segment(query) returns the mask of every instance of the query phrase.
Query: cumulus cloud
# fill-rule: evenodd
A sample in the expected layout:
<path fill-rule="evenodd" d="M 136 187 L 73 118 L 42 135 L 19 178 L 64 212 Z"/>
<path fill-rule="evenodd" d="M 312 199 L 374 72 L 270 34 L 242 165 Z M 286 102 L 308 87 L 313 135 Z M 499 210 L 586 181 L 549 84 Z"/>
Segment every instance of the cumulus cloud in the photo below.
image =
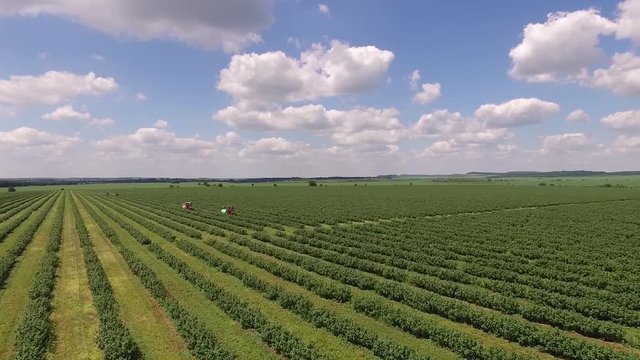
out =
<path fill-rule="evenodd" d="M 499 128 L 504 127 L 512 127 L 530 124 L 539 123 L 557 113 L 560 109 L 558 104 L 541 100 L 536 98 L 518 98 L 499 104 L 486 104 L 482 105 L 474 112 L 477 119 L 484 121 L 487 126 Z"/>
<path fill-rule="evenodd" d="M 43 119 L 57 121 L 65 119 L 86 120 L 91 119 L 91 114 L 87 112 L 80 112 L 76 110 L 70 105 L 66 105 L 61 107 L 57 108 L 53 111 L 45 114 L 42 117 Z"/>
<path fill-rule="evenodd" d="M 241 157 L 271 157 L 275 156 L 282 157 L 292 157 L 298 155 L 303 151 L 309 147 L 309 145 L 301 142 L 293 142 L 281 137 L 270 137 L 248 142 L 237 154 Z"/>
<path fill-rule="evenodd" d="M 193 162 L 225 160 L 257 160 L 267 158 L 287 158 L 305 155 L 310 146 L 303 142 L 291 141 L 281 137 L 270 137 L 253 140 L 242 139 L 235 131 L 219 135 L 210 140 L 197 137 L 181 137 L 163 127 L 153 127 L 151 128 L 140 128 L 130 134 L 111 137 L 94 142 L 93 146 L 97 156 L 113 159 L 163 160 Z"/>
<path fill-rule="evenodd" d="M 110 118 L 92 118 L 88 123 L 89 126 L 93 127 L 97 127 L 99 128 L 111 126 L 115 124 L 114 120 Z"/>
<path fill-rule="evenodd" d="M 422 104 L 427 104 L 433 102 L 441 96 L 441 83 L 426 83 L 422 85 L 422 91 L 418 93 L 414 96 L 413 101 Z"/>
<path fill-rule="evenodd" d="M 227 68 L 221 70 L 218 89 L 231 94 L 236 101 L 268 102 L 312 100 L 322 97 L 357 93 L 374 88 L 382 79 L 395 55 L 391 51 L 379 49 L 373 46 L 352 47 L 345 43 L 333 40 L 329 49 L 318 43 L 301 54 L 299 59 L 292 58 L 280 51 L 273 51 L 260 54 L 252 53 L 233 56 Z"/>
<path fill-rule="evenodd" d="M 630 111 L 617 112 L 609 115 L 602 118 L 601 121 L 604 125 L 614 130 L 619 131 L 640 131 L 640 110 L 628 110 Z"/>
<path fill-rule="evenodd" d="M 100 62 L 104 62 L 105 61 L 105 57 L 103 55 L 97 54 L 92 54 L 91 56 L 93 60 Z"/>
<path fill-rule="evenodd" d="M 97 95 L 115 91 L 119 86 L 112 77 L 106 78 L 96 76 L 92 71 L 86 75 L 79 75 L 67 72 L 49 71 L 42 75 L 38 76 L 27 75 L 25 76 L 10 76 L 8 80 L 0 79 L 0 106 L 4 105 L 13 108 L 18 108 L 35 104 L 41 104 L 54 105 L 71 99 L 77 96 L 84 95 Z"/>
<path fill-rule="evenodd" d="M 75 110 L 71 105 L 64 105 L 66 106 L 59 107 L 52 111 L 43 115 L 42 118 L 46 120 L 55 121 L 68 120 L 66 119 L 76 120 L 84 122 L 88 125 L 94 127 L 104 127 L 113 125 L 115 122 L 110 118 L 95 118 L 88 112 L 83 112 Z"/>
<path fill-rule="evenodd" d="M 326 15 L 330 15 L 330 11 L 328 5 L 324 4 L 325 3 L 322 3 L 318 4 L 318 11 L 322 14 Z"/>
<path fill-rule="evenodd" d="M 465 118 L 458 112 L 450 112 L 447 110 L 437 110 L 431 113 L 422 115 L 421 117 L 410 129 L 411 135 L 416 136 L 439 137 L 449 141 L 454 140 L 459 143 L 465 143 L 486 144 L 499 142 L 510 138 L 514 135 L 505 128 L 488 128 L 485 124 L 478 120 L 473 118 Z"/>
<path fill-rule="evenodd" d="M 629 52 L 617 53 L 613 55 L 610 67 L 605 69 L 598 69 L 594 71 L 592 76 L 587 80 L 590 85 L 606 89 L 620 95 L 633 96 L 640 96 L 640 58 Z M 637 19 L 638 23 L 640 23 L 640 18 Z"/>
<path fill-rule="evenodd" d="M 445 154 L 450 154 L 459 152 L 461 150 L 457 143 L 454 139 L 447 140 L 437 141 L 433 143 L 422 152 L 419 156 L 432 157 L 436 157 L 441 156 Z"/>
<path fill-rule="evenodd" d="M 586 123 L 590 121 L 590 117 L 589 116 L 585 111 L 581 109 L 578 109 L 573 111 L 567 115 L 566 120 L 570 122 L 579 122 Z"/>
<path fill-rule="evenodd" d="M 619 135 L 614 141 L 611 147 L 610 152 L 627 154 L 628 153 L 640 153 L 640 136 L 633 136 Z"/>
<path fill-rule="evenodd" d="M 0 132 L 0 149 L 4 155 L 11 153 L 21 154 L 19 156 L 41 156 L 46 158 L 57 157 L 61 156 L 82 140 L 77 137 L 72 137 L 54 134 L 41 131 L 27 127 L 21 127 L 14 130 L 5 132 Z"/>
<path fill-rule="evenodd" d="M 169 127 L 169 125 L 167 121 L 162 119 L 158 119 L 154 124 L 153 126 L 154 128 L 165 129 Z"/>
<path fill-rule="evenodd" d="M 640 0 L 626 0 L 618 4 L 619 15 L 617 19 L 616 37 L 622 39 L 629 39 L 637 45 L 640 45 L 640 25 L 639 21 L 640 17 Z"/>
<path fill-rule="evenodd" d="M 139 128 L 134 133 L 126 135 L 122 135 L 100 140 L 94 143 L 94 148 L 106 156 L 122 156 L 131 158 L 159 159 L 167 156 L 171 156 L 177 154 L 192 154 L 200 156 L 205 156 L 218 149 L 218 144 L 214 141 L 207 141 L 196 138 L 186 138 L 178 137 L 175 133 L 162 128 L 153 127 L 155 128 Z"/>
<path fill-rule="evenodd" d="M 410 83 L 411 89 L 415 91 L 421 78 L 420 71 L 417 69 L 410 74 L 408 78 Z"/>
<path fill-rule="evenodd" d="M 524 29 L 522 42 L 512 49 L 509 54 L 513 64 L 509 74 L 513 77 L 535 82 L 553 81 L 570 77 L 576 77 L 585 72 L 589 65 L 600 58 L 604 58 L 604 53 L 598 46 L 600 36 L 613 34 L 616 29 L 616 23 L 601 16 L 597 10 L 592 9 L 569 12 L 560 12 L 549 14 L 546 23 L 530 23 Z"/>
<path fill-rule="evenodd" d="M 59 16 L 71 19 L 87 26 L 112 35 L 129 37 L 143 40 L 162 39 L 171 39 L 207 49 L 222 48 L 227 51 L 236 51 L 247 45 L 261 40 L 259 32 L 267 28 L 273 22 L 272 9 L 272 0 L 246 0 L 236 1 L 216 0 L 212 1 L 202 0 L 172 1 L 142 0 L 133 1 L 125 0 L 97 1 L 88 2 L 79 0 L 27 0 L 23 1 L 6 1 L 0 4 L 0 15 L 11 16 L 35 16 L 43 14 Z"/>
<path fill-rule="evenodd" d="M 136 93 L 135 96 L 136 100 L 141 101 L 143 101 L 147 99 L 147 97 L 144 93 L 140 92 Z"/>
<path fill-rule="evenodd" d="M 360 142 L 364 144 L 371 143 L 395 143 L 406 133 L 399 119 L 399 112 L 393 108 L 382 109 L 361 107 L 345 110 L 326 109 L 323 105 L 310 104 L 297 107 L 290 106 L 285 108 L 275 106 L 268 110 L 256 110 L 239 106 L 230 106 L 217 112 L 213 117 L 235 128 L 269 131 L 310 131 L 318 135 L 328 136 L 337 143 L 354 145 Z"/>
<path fill-rule="evenodd" d="M 593 141 L 589 137 L 582 133 L 564 133 L 566 134 L 551 135 L 544 138 L 542 144 L 540 151 L 543 154 L 553 154 L 570 152 L 575 151 L 580 151 L 590 147 L 593 145 Z"/>

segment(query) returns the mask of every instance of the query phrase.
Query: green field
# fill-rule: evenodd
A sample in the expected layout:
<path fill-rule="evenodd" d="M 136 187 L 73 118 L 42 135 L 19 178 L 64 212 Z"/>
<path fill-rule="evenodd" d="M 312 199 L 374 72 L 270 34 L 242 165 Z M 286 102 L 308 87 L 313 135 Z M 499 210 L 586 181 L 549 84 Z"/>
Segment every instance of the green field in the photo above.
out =
<path fill-rule="evenodd" d="M 304 182 L 199 186 L 189 182 L 169 189 L 169 183 L 32 187 L 0 195 L 0 359 L 553 359 L 640 359 L 640 178 L 631 176 L 611 178 L 521 178 L 458 180 L 408 179 L 392 182 L 320 182 L 323 186 L 310 187 Z M 228 217 L 219 210 L 234 205 L 238 215 Z M 185 211 L 180 205 L 191 200 L 195 210 Z"/>

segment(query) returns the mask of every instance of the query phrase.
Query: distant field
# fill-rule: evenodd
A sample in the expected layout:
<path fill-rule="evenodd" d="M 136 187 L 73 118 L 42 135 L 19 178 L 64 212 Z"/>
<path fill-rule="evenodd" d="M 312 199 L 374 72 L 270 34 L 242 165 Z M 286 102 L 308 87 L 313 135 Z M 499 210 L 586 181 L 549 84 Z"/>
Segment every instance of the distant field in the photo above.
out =
<path fill-rule="evenodd" d="M 494 177 L 471 175 L 469 176 L 435 176 L 401 177 L 393 179 L 324 180 L 324 179 L 317 180 L 317 186 L 353 186 L 424 185 L 526 185 L 574 187 L 614 186 L 623 187 L 640 187 L 640 175 L 617 175 L 554 177 Z M 17 187 L 17 191 L 32 191 L 37 190 L 44 191 L 64 189 L 95 190 L 135 189 L 150 188 L 210 188 L 219 186 L 228 187 L 274 187 L 274 182 L 244 182 L 240 183 L 226 182 L 187 182 L 173 183 L 165 182 L 157 183 L 113 183 L 70 185 L 46 185 Z M 289 180 L 275 182 L 276 186 L 309 186 L 308 180 Z M 0 187 L 0 199 L 3 193 L 6 192 L 6 188 Z"/>
<path fill-rule="evenodd" d="M 324 186 L 308 187 L 307 182 L 202 186 L 195 183 L 92 185 L 21 188 L 12 193 L 0 192 L 0 359 L 141 359 L 554 359 L 640 359 L 640 177 L 608 178 L 526 178 L 458 180 L 409 179 L 385 182 L 318 182 Z M 234 205 L 237 216 L 227 216 L 219 210 Z M 191 201 L 195 210 L 182 210 L 181 203 Z"/>

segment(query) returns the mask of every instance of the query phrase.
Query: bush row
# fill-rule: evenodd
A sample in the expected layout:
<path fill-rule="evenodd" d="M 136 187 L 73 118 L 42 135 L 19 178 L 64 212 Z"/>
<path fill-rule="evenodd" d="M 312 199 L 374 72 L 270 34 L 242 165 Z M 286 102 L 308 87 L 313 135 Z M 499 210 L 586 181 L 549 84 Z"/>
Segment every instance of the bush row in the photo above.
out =
<path fill-rule="evenodd" d="M 334 251 L 322 249 L 318 241 L 312 244 L 297 237 L 298 241 L 293 241 L 275 237 L 262 233 L 253 233 L 254 238 L 271 243 L 275 245 L 354 269 L 378 275 L 388 279 L 413 285 L 440 295 L 457 299 L 510 314 L 518 314 L 531 321 L 552 325 L 567 330 L 575 331 L 587 336 L 613 341 L 621 341 L 625 333 L 620 325 L 583 316 L 570 311 L 557 309 L 547 306 L 529 303 L 527 304 L 521 303 L 512 298 L 493 293 L 484 289 L 442 280 L 414 273 L 368 260 L 366 252 L 353 253 L 351 249 L 343 246 L 338 248 Z"/>
<path fill-rule="evenodd" d="M 409 283 L 433 292 L 511 314 L 520 314 L 529 320 L 554 325 L 567 330 L 573 330 L 588 336 L 614 341 L 621 341 L 623 334 L 622 327 L 611 322 L 632 326 L 640 325 L 640 313 L 615 306 L 606 302 L 563 296 L 545 291 L 472 276 L 462 271 L 420 264 L 402 258 L 367 251 L 347 239 L 340 239 L 335 236 L 315 235 L 310 231 L 305 231 L 310 237 L 297 235 L 289 238 L 297 243 L 307 244 L 311 247 L 339 253 L 337 263 L 371 272 L 395 280 Z M 536 302 L 525 304 L 515 299 L 516 296 Z M 323 252 L 323 258 L 334 257 L 331 253 Z M 508 290 L 504 295 L 501 290 Z"/>
<path fill-rule="evenodd" d="M 219 243 L 215 248 L 228 255 L 237 258 L 255 266 L 259 267 L 285 280 L 296 283 L 324 298 L 341 302 L 346 302 L 350 301 L 352 294 L 348 287 L 325 281 L 314 275 L 307 274 L 296 270 L 287 265 L 252 255 L 245 251 L 230 247 L 223 243 Z M 208 258 L 214 258 L 209 254 L 191 243 L 181 240 L 177 240 L 176 245 L 185 251 L 191 254 L 207 261 Z"/>
<path fill-rule="evenodd" d="M 275 301 L 285 308 L 292 311 L 318 327 L 327 329 L 335 335 L 343 338 L 357 345 L 365 347 L 373 351 L 378 356 L 385 359 L 416 359 L 421 358 L 411 349 L 380 338 L 374 333 L 355 324 L 349 320 L 341 317 L 325 309 L 316 308 L 309 300 L 300 295 L 289 294 L 280 287 L 272 285 L 221 259 L 187 241 L 179 239 L 175 243 L 179 248 L 192 255 L 203 260 L 210 265 L 238 278 L 246 285 L 251 288 L 260 291 L 267 298 Z M 174 262 L 178 260 L 157 245 L 153 244 L 148 247 L 161 259 L 170 259 Z M 308 280 L 306 283 L 316 284 L 316 288 L 320 286 L 318 281 L 310 277 L 305 277 L 299 274 L 301 281 Z M 298 274 L 280 265 L 279 270 L 289 270 L 286 274 Z M 322 283 L 323 287 L 328 290 L 329 285 Z"/>
<path fill-rule="evenodd" d="M 145 287 L 163 308 L 170 317 L 189 348 L 191 353 L 195 358 L 204 360 L 213 359 L 229 360 L 236 358 L 233 354 L 223 347 L 202 322 L 170 296 L 165 287 L 154 272 L 146 265 L 131 251 L 123 245 L 118 237 L 109 225 L 91 208 L 87 206 L 88 211 L 101 229 L 108 237 L 112 244 L 116 247 L 131 270 L 141 281 Z M 150 240 L 146 237 L 135 237 L 141 232 L 97 203 L 93 203 L 104 213 L 121 226 L 135 239 L 140 243 L 144 245 L 150 244 Z M 130 229 L 137 230 L 131 233 Z"/>
<path fill-rule="evenodd" d="M 397 301 L 424 312 L 436 314 L 456 322 L 465 323 L 484 331 L 525 346 L 534 346 L 542 348 L 549 353 L 569 359 L 585 359 L 579 354 L 597 354 L 597 359 L 623 359 L 627 354 L 617 352 L 607 347 L 597 345 L 589 341 L 576 338 L 559 330 L 542 328 L 527 321 L 513 316 L 497 314 L 473 307 L 459 301 L 392 281 L 382 279 L 366 273 L 308 256 L 302 255 L 250 239 L 234 236 L 229 239 L 254 250 L 300 266 L 306 269 L 350 285 L 356 286 L 364 290 L 371 290 L 391 300 Z"/>
<path fill-rule="evenodd" d="M 307 344 L 291 332 L 285 329 L 280 325 L 270 321 L 267 316 L 260 311 L 251 307 L 247 302 L 232 294 L 210 281 L 200 274 L 191 269 L 188 265 L 162 249 L 154 243 L 147 246 L 154 255 L 178 272 L 187 280 L 201 289 L 209 299 L 217 305 L 232 318 L 240 323 L 243 328 L 255 330 L 265 342 L 279 353 L 289 358 L 296 359 L 321 359 L 325 358 L 313 345 Z"/>
<path fill-rule="evenodd" d="M 122 206 L 129 209 L 134 212 L 139 212 L 141 208 L 146 211 L 144 215 L 150 219 L 158 220 L 164 225 L 172 229 L 182 233 L 190 237 L 201 239 L 201 232 L 185 225 L 176 220 L 177 216 L 174 215 L 164 214 L 156 209 L 152 208 L 133 207 L 129 206 L 123 201 L 119 199 L 118 203 Z"/>
<path fill-rule="evenodd" d="M 53 325 L 49 317 L 52 309 L 51 304 L 56 278 L 56 272 L 59 262 L 58 252 L 61 240 L 66 197 L 59 201 L 56 211 L 55 219 L 50 232 L 45 251 L 32 282 L 29 292 L 29 302 L 25 310 L 25 315 L 18 326 L 14 358 L 18 360 L 26 360 L 45 359 L 50 344 L 53 336 Z"/>
<path fill-rule="evenodd" d="M 19 212 L 22 211 L 19 215 L 8 222 L 2 224 L 4 225 L 0 230 L 0 242 L 4 241 L 7 236 L 31 216 L 32 212 L 36 211 L 48 200 L 54 195 L 52 195 L 42 199 L 34 203 L 29 203 L 22 207 L 14 209 L 5 215 L 7 215 L 6 219 L 7 219 Z M 1 224 L 4 220 L 0 220 Z"/>
<path fill-rule="evenodd" d="M 87 230 L 81 217 L 77 204 L 73 200 L 72 209 L 75 219 L 75 225 L 83 252 L 84 260 L 88 278 L 88 283 L 92 294 L 93 302 L 96 308 L 100 322 L 98 337 L 98 345 L 103 351 L 105 359 L 110 360 L 135 359 L 142 359 L 142 354 L 129 331 L 123 323 L 117 303 L 107 276 L 94 250 Z"/>
<path fill-rule="evenodd" d="M 18 238 L 10 249 L 7 250 L 5 254 L 0 260 L 0 288 L 2 288 L 17 260 L 20 255 L 21 255 L 32 240 L 36 232 L 46 217 L 48 213 L 55 203 L 55 199 L 60 194 L 56 194 L 55 198 L 49 197 L 47 201 L 40 210 L 39 209 L 34 218 L 29 224 L 22 234 L 20 234 Z"/>

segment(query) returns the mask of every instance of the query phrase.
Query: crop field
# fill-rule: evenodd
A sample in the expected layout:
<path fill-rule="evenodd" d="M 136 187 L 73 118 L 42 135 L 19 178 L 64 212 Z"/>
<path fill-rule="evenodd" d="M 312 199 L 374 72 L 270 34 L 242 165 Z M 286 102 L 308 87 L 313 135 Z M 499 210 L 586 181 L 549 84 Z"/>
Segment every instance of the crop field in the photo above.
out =
<path fill-rule="evenodd" d="M 544 186 L 532 185 L 483 184 L 340 186 L 262 186 L 160 187 L 73 188 L 0 193 L 0 359 L 524 359 L 640 359 L 640 188 Z M 237 215 L 228 217 L 219 210 L 234 205 Z M 193 211 L 180 208 L 183 202 L 192 201 Z"/>

